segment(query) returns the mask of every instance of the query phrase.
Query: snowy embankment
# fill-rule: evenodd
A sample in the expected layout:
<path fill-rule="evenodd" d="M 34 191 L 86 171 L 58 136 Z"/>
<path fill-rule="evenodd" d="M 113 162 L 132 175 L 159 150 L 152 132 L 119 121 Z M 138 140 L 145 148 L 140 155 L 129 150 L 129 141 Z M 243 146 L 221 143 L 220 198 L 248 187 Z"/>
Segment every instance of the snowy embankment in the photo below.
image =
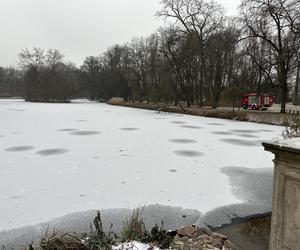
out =
<path fill-rule="evenodd" d="M 147 244 L 145 244 L 137 242 L 132 242 L 128 243 L 124 243 L 119 245 L 112 248 L 114 250 L 128 250 L 132 249 L 145 250 L 153 249 L 154 250 L 159 250 L 159 248 L 153 247 Z"/>
<path fill-rule="evenodd" d="M 113 106 L 85 101 L 79 101 L 69 104 L 49 104 L 27 103 L 22 100 L 14 100 L 0 99 L 0 106 L 0 205 L 0 231 L 6 230 L 47 221 L 51 219 L 75 212 L 93 209 L 128 208 L 152 204 L 159 204 L 194 209 L 206 214 L 217 208 L 253 203 L 254 208 L 270 204 L 270 193 L 261 195 L 260 185 L 271 185 L 270 174 L 273 166 L 271 153 L 264 152 L 261 142 L 281 135 L 282 128 L 268 125 L 164 113 Z M 262 181 L 256 183 L 251 179 L 261 175 L 267 171 L 268 183 Z"/>

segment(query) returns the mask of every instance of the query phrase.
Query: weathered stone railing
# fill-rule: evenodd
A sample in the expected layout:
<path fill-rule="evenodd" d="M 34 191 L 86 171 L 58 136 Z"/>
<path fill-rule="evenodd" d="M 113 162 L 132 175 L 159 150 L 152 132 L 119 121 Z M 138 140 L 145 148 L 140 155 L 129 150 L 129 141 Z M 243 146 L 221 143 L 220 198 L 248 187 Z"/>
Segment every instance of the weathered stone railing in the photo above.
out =
<path fill-rule="evenodd" d="M 275 164 L 274 174 L 273 193 L 272 216 L 270 243 L 270 250 L 293 250 L 300 249 L 300 138 L 292 138 L 294 139 L 279 140 L 269 143 L 262 143 L 266 150 L 275 154 L 274 164 Z"/>

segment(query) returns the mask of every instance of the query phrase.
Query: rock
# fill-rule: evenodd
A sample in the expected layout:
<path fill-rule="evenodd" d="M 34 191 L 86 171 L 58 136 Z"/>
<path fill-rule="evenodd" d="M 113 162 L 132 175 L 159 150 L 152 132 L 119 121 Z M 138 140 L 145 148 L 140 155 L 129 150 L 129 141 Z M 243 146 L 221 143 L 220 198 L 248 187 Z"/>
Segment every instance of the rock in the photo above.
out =
<path fill-rule="evenodd" d="M 223 246 L 222 250 L 232 250 L 230 248 Z"/>
<path fill-rule="evenodd" d="M 220 249 L 216 248 L 210 244 L 205 244 L 204 246 L 203 244 L 202 250 L 218 250 Z"/>
<path fill-rule="evenodd" d="M 200 240 L 198 240 L 193 246 L 193 248 L 198 249 L 202 249 L 202 248 L 204 244 L 204 242 Z"/>
<path fill-rule="evenodd" d="M 197 229 L 194 225 L 191 225 L 187 226 L 181 229 L 177 230 L 177 234 L 180 236 L 195 237 L 199 236 L 200 232 L 199 229 Z"/>
<path fill-rule="evenodd" d="M 197 238 L 205 244 L 210 244 L 211 242 L 211 237 L 207 235 L 202 235 L 199 237 Z"/>
<path fill-rule="evenodd" d="M 219 238 L 212 238 L 211 240 L 211 244 L 215 247 L 219 248 L 217 249 L 222 249 L 224 242 L 224 240 Z"/>
<path fill-rule="evenodd" d="M 215 233 L 212 233 L 212 237 L 214 238 L 218 238 L 224 240 L 224 241 L 228 239 L 228 237 L 218 233 L 213 232 Z"/>
<path fill-rule="evenodd" d="M 210 236 L 211 234 L 212 236 L 212 231 L 208 228 L 200 228 L 199 230 L 201 231 L 201 235 L 204 234 L 206 234 Z"/>
<path fill-rule="evenodd" d="M 228 237 L 218 233 L 214 233 L 210 231 L 204 231 L 203 229 L 199 229 L 192 225 L 190 225 L 176 231 L 177 233 L 173 241 L 172 245 L 173 249 L 188 250 L 238 250 L 228 238 Z"/>
<path fill-rule="evenodd" d="M 180 242 L 181 241 L 185 243 L 189 242 L 189 237 L 185 236 L 184 236 L 180 238 Z"/>
<path fill-rule="evenodd" d="M 228 240 L 225 240 L 224 244 L 225 250 L 227 248 L 231 250 L 238 250 L 238 249 L 231 241 L 227 239 Z"/>

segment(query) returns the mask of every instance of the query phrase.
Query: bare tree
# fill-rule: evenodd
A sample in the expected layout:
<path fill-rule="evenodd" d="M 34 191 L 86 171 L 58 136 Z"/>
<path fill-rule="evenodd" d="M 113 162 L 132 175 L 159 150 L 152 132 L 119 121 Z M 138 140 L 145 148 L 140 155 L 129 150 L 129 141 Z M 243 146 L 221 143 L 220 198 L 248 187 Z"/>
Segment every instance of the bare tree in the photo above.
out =
<path fill-rule="evenodd" d="M 39 67 L 44 65 L 45 61 L 45 50 L 41 48 L 34 47 L 32 51 L 31 52 L 28 48 L 22 49 L 18 56 L 19 56 L 19 62 L 22 68 L 23 67 L 27 67 L 32 66 Z"/>
<path fill-rule="evenodd" d="M 255 60 L 254 61 L 269 80 L 281 88 L 281 112 L 284 114 L 288 95 L 288 79 L 292 68 L 292 64 L 297 50 L 297 41 L 299 38 L 299 33 L 296 27 L 298 27 L 299 19 L 300 2 L 293 0 L 244 0 L 240 8 L 241 13 L 240 18 L 243 24 L 244 32 L 244 39 L 251 39 L 256 38 L 262 42 L 270 49 L 270 53 L 266 64 L 264 60 L 259 61 Z M 266 65 L 270 68 L 268 70 L 264 67 Z M 276 78 L 272 77 L 276 71 Z"/>
<path fill-rule="evenodd" d="M 300 98 L 299 94 L 300 86 L 300 56 L 299 54 L 297 61 L 296 77 L 295 81 L 294 94 L 294 105 L 299 105 L 300 103 L 299 96 Z"/>
<path fill-rule="evenodd" d="M 45 50 L 41 48 L 34 47 L 33 50 L 25 49 L 21 50 L 19 57 L 20 64 L 25 72 L 24 76 L 25 90 L 25 99 L 29 101 L 54 102 L 67 102 L 72 94 L 73 87 L 75 83 L 74 78 L 70 76 L 75 72 L 74 68 L 71 64 L 67 64 L 62 61 L 63 56 L 58 50 L 54 49 Z"/>
<path fill-rule="evenodd" d="M 91 99 L 95 99 L 99 98 L 101 94 L 98 92 L 101 92 L 101 90 L 98 86 L 102 84 L 99 81 L 99 76 L 101 68 L 101 63 L 98 57 L 90 56 L 84 60 L 82 67 L 81 65 L 81 69 L 84 74 L 84 75 L 88 82 L 90 93 L 90 97 Z"/>
<path fill-rule="evenodd" d="M 45 64 L 51 67 L 55 67 L 57 64 L 61 62 L 64 57 L 64 55 L 57 49 L 48 49 L 46 54 L 45 55 Z"/>
<path fill-rule="evenodd" d="M 199 91 L 201 96 L 200 101 L 200 106 L 202 106 L 202 98 L 204 85 L 208 86 L 213 108 L 217 106 L 214 94 L 206 73 L 207 71 L 207 66 L 205 61 L 206 55 L 206 42 L 210 35 L 222 28 L 223 24 L 223 15 L 224 17 L 223 9 L 220 5 L 213 1 L 197 0 L 161 0 L 162 8 L 157 14 L 157 15 L 167 19 L 174 20 L 178 28 L 182 35 L 191 38 L 194 46 L 199 57 L 199 63 L 198 63 L 200 75 L 199 76 Z"/>

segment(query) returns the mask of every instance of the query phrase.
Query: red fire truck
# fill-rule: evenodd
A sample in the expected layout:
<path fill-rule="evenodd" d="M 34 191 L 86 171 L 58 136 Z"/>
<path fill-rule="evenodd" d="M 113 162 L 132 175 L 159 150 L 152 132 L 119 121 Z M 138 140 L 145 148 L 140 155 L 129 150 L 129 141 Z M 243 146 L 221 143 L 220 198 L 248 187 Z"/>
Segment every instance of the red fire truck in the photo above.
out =
<path fill-rule="evenodd" d="M 254 93 L 250 93 L 242 96 L 242 101 L 241 105 L 243 109 L 262 110 L 264 110 L 273 105 L 274 97 L 272 94 L 262 94 Z"/>

